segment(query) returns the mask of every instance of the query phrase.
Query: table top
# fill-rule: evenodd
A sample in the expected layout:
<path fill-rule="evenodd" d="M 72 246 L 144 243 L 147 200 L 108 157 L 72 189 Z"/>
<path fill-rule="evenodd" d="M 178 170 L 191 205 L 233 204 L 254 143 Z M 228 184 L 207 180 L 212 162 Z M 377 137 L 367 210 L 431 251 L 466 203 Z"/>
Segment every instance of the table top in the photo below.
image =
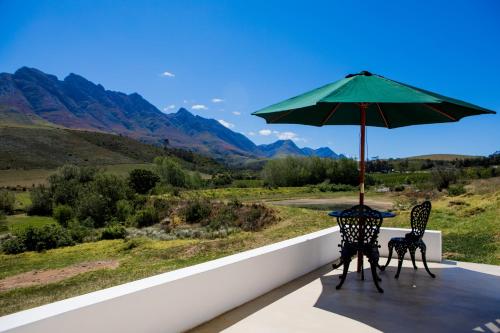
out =
<path fill-rule="evenodd" d="M 384 212 L 380 212 L 382 216 L 382 218 L 392 218 L 396 216 L 396 214 L 391 212 L 385 211 Z M 333 211 L 327 214 L 330 216 L 333 217 L 340 217 L 342 211 Z"/>

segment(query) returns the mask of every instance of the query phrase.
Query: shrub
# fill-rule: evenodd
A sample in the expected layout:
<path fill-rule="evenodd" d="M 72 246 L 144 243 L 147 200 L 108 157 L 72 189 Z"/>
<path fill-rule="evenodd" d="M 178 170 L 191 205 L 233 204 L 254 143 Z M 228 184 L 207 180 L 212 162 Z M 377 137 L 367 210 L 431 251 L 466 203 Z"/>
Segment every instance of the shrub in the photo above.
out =
<path fill-rule="evenodd" d="M 0 211 L 2 211 L 8 214 L 12 213 L 14 209 L 15 200 L 15 196 L 12 192 L 4 190 L 0 190 Z"/>
<path fill-rule="evenodd" d="M 133 169 L 129 174 L 129 178 L 128 182 L 130 187 L 137 193 L 144 194 L 148 193 L 151 189 L 155 187 L 156 183 L 159 181 L 159 177 L 151 171 L 144 169 Z"/>
<path fill-rule="evenodd" d="M 238 211 L 229 205 L 222 205 L 210 219 L 209 225 L 209 229 L 216 230 L 222 229 L 227 229 L 231 226 L 235 225 L 238 217 Z"/>
<path fill-rule="evenodd" d="M 127 233 L 126 228 L 120 225 L 111 225 L 102 230 L 101 237 L 101 239 L 106 240 L 119 239 L 123 239 L 126 237 Z"/>
<path fill-rule="evenodd" d="M 74 245 L 74 243 L 69 232 L 58 224 L 50 224 L 41 227 L 29 226 L 25 229 L 18 232 L 15 235 L 22 243 L 27 251 L 41 251 L 64 246 Z"/>
<path fill-rule="evenodd" d="M 231 184 L 233 180 L 230 174 L 228 173 L 220 173 L 215 175 L 213 175 L 211 180 L 214 185 L 217 186 L 222 186 L 229 185 Z"/>
<path fill-rule="evenodd" d="M 159 218 L 158 214 L 154 208 L 152 207 L 147 207 L 143 209 L 139 211 L 138 211 L 134 217 L 134 222 L 136 226 L 140 228 L 153 225 L 159 223 Z"/>
<path fill-rule="evenodd" d="M 56 221 L 61 225 L 65 227 L 69 226 L 68 225 L 68 222 L 72 219 L 73 215 L 73 210 L 70 206 L 66 205 L 59 205 L 54 208 L 53 212 L 53 216 Z"/>
<path fill-rule="evenodd" d="M 211 206 L 209 202 L 202 200 L 197 199 L 192 201 L 188 202 L 183 211 L 185 220 L 188 223 L 199 223 L 204 219 L 208 218 L 211 212 Z"/>
<path fill-rule="evenodd" d="M 447 168 L 449 169 L 443 168 L 437 168 L 432 171 L 432 181 L 435 187 L 436 188 L 440 191 L 441 191 L 448 188 L 450 184 L 452 184 L 456 182 L 458 177 L 457 171 L 455 169 Z"/>
<path fill-rule="evenodd" d="M 454 185 L 450 185 L 448 188 L 448 194 L 451 196 L 456 196 L 461 195 L 466 193 L 466 190 L 463 184 L 456 184 Z"/>
<path fill-rule="evenodd" d="M 14 236 L 2 242 L 2 251 L 7 254 L 16 254 L 24 252 L 27 250 L 21 238 Z"/>
<path fill-rule="evenodd" d="M 0 233 L 8 231 L 8 229 L 6 217 L 3 211 L 0 210 Z"/>
<path fill-rule="evenodd" d="M 243 217 L 242 221 L 239 222 L 242 230 L 247 231 L 258 231 L 270 224 L 275 223 L 277 219 L 273 210 L 267 207 L 262 204 L 253 204 L 244 207 L 246 208 L 240 213 Z"/>
<path fill-rule="evenodd" d="M 88 227 L 82 224 L 75 220 L 70 220 L 67 229 L 69 233 L 72 240 L 76 243 L 81 243 L 90 238 L 93 234 L 94 229 Z"/>
<path fill-rule="evenodd" d="M 64 165 L 57 170 L 55 174 L 51 175 L 48 179 L 50 192 L 54 203 L 57 204 L 66 204 L 72 206 L 75 204 L 79 196 L 81 188 L 86 184 L 94 180 L 97 173 L 96 168 L 86 167 L 80 167 L 73 165 Z"/>
<path fill-rule="evenodd" d="M 158 174 L 162 183 L 171 185 L 175 187 L 187 187 L 188 180 L 188 176 L 186 173 L 176 161 L 171 158 L 167 157 L 158 157 L 154 159 L 156 173 Z"/>
<path fill-rule="evenodd" d="M 31 200 L 31 204 L 27 211 L 28 215 L 51 215 L 52 211 L 52 198 L 50 193 L 48 189 L 43 185 L 39 185 L 31 190 L 30 195 Z"/>
<path fill-rule="evenodd" d="M 132 213 L 133 212 L 133 208 L 129 202 L 130 201 L 124 200 L 118 200 L 116 204 L 116 213 L 115 215 L 117 220 L 121 222 L 125 222 Z"/>
<path fill-rule="evenodd" d="M 85 221 L 89 219 L 92 221 L 94 227 L 103 227 L 108 217 L 108 213 L 109 209 L 106 199 L 102 196 L 96 193 L 89 192 L 84 195 L 80 197 L 77 203 L 77 208 L 76 215 L 79 221 Z"/>

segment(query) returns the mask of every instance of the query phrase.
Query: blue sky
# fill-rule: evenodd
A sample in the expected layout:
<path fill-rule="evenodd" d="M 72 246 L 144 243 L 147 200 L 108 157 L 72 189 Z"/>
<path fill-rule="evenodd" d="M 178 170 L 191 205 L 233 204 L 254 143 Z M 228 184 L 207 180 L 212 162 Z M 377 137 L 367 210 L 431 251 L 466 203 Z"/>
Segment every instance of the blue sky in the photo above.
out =
<path fill-rule="evenodd" d="M 182 106 L 199 115 L 224 121 L 226 125 L 249 136 L 256 143 L 268 143 L 280 138 L 292 138 L 301 146 L 326 146 L 350 156 L 358 155 L 359 129 L 353 126 L 330 126 L 321 128 L 293 125 L 266 125 L 262 119 L 249 114 L 255 110 L 343 77 L 347 74 L 367 70 L 400 81 L 500 111 L 500 1 L 326 1 L 322 2 L 300 1 L 8 1 L 0 0 L 0 72 L 12 72 L 22 66 L 35 67 L 62 78 L 72 71 L 110 89 L 128 93 L 137 92 L 159 108 L 171 112 Z M 368 156 L 397 157 L 433 153 L 489 154 L 500 149 L 500 114 L 466 118 L 457 123 L 416 126 L 391 130 L 375 128 L 368 128 Z"/>

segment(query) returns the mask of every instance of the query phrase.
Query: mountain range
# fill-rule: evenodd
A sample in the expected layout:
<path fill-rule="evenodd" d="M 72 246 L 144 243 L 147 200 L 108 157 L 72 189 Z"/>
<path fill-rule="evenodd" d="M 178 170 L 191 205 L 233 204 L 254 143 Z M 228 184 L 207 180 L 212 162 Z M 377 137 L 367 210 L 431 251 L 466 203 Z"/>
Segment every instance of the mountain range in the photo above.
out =
<path fill-rule="evenodd" d="M 72 73 L 62 80 L 53 75 L 47 74 L 35 68 L 22 67 L 13 74 L 0 73 L 0 125 L 12 125 L 58 127 L 116 134 L 126 136 L 148 144 L 163 145 L 190 150 L 220 159 L 251 158 L 271 158 L 288 155 L 336 158 L 344 157 L 325 147 L 317 149 L 307 148 L 299 148 L 292 140 L 281 140 L 265 145 L 257 145 L 241 133 L 237 133 L 222 125 L 216 120 L 194 115 L 184 108 L 179 109 L 176 113 L 165 114 L 137 93 L 128 94 L 107 90 L 101 84 L 95 84 L 81 76 Z"/>

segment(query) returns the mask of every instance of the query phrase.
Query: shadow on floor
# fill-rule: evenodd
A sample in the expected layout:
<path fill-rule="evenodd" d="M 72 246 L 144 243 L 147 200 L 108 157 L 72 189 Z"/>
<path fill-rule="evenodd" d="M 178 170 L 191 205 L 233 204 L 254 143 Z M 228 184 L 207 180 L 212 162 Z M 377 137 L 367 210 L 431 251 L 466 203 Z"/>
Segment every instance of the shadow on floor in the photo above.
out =
<path fill-rule="evenodd" d="M 321 309 L 345 316 L 385 332 L 472 332 L 475 327 L 483 327 L 485 333 L 489 331 L 483 326 L 489 322 L 493 322 L 500 317 L 500 277 L 473 271 L 457 267 L 443 268 L 431 268 L 432 272 L 438 276 L 433 280 L 423 269 L 403 268 L 399 280 L 394 278 L 396 267 L 388 267 L 388 271 L 379 273 L 382 279 L 381 285 L 385 292 L 381 294 L 376 291 L 369 271 L 365 270 L 365 281 L 360 281 L 358 273 L 349 273 L 341 290 L 334 289 L 339 281 L 338 274 L 321 276 L 322 292 L 314 306 Z"/>
<path fill-rule="evenodd" d="M 275 289 L 251 301 L 227 312 L 209 321 L 210 325 L 203 324 L 189 331 L 190 333 L 219 332 L 235 324 L 249 316 L 291 293 L 301 288 L 331 271 L 331 264 L 328 264 Z"/>

